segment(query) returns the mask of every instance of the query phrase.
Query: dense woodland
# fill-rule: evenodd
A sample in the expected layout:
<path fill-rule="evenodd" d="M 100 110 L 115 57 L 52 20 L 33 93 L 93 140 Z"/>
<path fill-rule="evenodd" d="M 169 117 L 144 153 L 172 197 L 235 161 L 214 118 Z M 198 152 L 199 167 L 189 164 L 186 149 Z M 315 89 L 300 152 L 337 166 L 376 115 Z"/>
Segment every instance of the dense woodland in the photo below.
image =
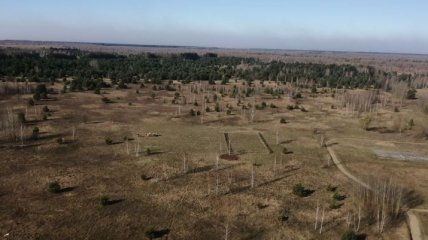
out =
<path fill-rule="evenodd" d="M 227 83 L 231 79 L 243 79 L 249 82 L 253 80 L 267 80 L 305 84 L 301 87 L 332 87 L 389 89 L 391 82 L 405 82 L 410 86 L 418 88 L 427 86 L 425 81 L 415 81 L 427 77 L 423 74 L 402 74 L 395 72 L 386 72 L 378 70 L 371 66 L 357 66 L 346 64 L 339 65 L 335 64 L 303 63 L 286 63 L 279 61 L 273 61 L 267 62 L 252 58 L 218 56 L 214 53 L 208 53 L 201 55 L 194 53 L 187 53 L 164 55 L 158 55 L 150 53 L 134 55 L 123 55 L 110 53 L 88 52 L 75 49 L 67 49 L 49 48 L 42 51 L 28 51 L 12 49 L 6 49 L 0 50 L 0 78 L 4 80 L 18 79 L 23 81 L 28 80 L 34 82 L 50 82 L 71 77 L 75 80 L 71 82 L 71 90 L 91 90 L 104 84 L 102 78 L 110 78 L 113 83 L 123 87 L 127 83 L 136 83 L 142 80 L 154 83 L 159 83 L 163 80 L 177 80 L 187 83 L 187 82 L 203 80 L 212 83 L 217 80 Z"/>

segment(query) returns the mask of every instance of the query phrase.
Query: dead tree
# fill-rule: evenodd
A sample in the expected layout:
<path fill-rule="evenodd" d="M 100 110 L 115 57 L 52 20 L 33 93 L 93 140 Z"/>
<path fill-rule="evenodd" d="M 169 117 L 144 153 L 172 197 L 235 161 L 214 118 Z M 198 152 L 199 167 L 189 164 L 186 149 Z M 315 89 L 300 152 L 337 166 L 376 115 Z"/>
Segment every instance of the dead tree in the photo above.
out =
<path fill-rule="evenodd" d="M 255 184 L 255 173 L 254 164 L 252 164 L 251 175 L 251 188 L 254 188 Z"/>
<path fill-rule="evenodd" d="M 323 134 L 321 137 L 320 144 L 321 148 L 325 148 L 327 146 L 326 143 L 326 138 Z"/>
<path fill-rule="evenodd" d="M 276 145 L 279 145 L 279 133 L 277 129 L 276 132 Z"/>
<path fill-rule="evenodd" d="M 216 177 L 216 183 L 215 192 L 216 198 L 219 194 L 219 175 L 217 172 Z"/>
<path fill-rule="evenodd" d="M 129 140 L 130 139 L 126 138 L 126 151 L 128 155 L 130 154 L 129 149 Z"/>
<path fill-rule="evenodd" d="M 358 210 L 358 224 L 355 230 L 357 231 L 355 232 L 358 232 L 360 227 L 361 219 L 361 208 L 359 205 Z"/>
<path fill-rule="evenodd" d="M 277 156 L 276 154 L 274 158 L 273 169 L 273 173 L 274 177 L 276 177 L 277 167 Z"/>
<path fill-rule="evenodd" d="M 251 110 L 250 115 L 251 122 L 254 122 L 255 115 L 256 115 L 254 106 Z"/>
<path fill-rule="evenodd" d="M 322 234 L 324 219 L 325 213 L 325 209 L 323 205 L 322 216 L 320 226 L 320 234 Z"/>
<path fill-rule="evenodd" d="M 316 215 L 315 218 L 315 230 L 317 230 L 318 222 L 319 208 L 319 201 L 317 201 Z"/>
<path fill-rule="evenodd" d="M 140 144 L 138 140 L 137 141 L 135 147 L 135 151 L 136 157 L 139 157 L 140 149 Z"/>
<path fill-rule="evenodd" d="M 23 126 L 21 123 L 20 130 L 20 134 L 21 144 L 23 147 L 24 143 L 24 137 Z"/>
<path fill-rule="evenodd" d="M 188 170 L 187 156 L 186 155 L 188 154 L 184 153 L 183 156 L 183 173 L 186 174 Z"/>

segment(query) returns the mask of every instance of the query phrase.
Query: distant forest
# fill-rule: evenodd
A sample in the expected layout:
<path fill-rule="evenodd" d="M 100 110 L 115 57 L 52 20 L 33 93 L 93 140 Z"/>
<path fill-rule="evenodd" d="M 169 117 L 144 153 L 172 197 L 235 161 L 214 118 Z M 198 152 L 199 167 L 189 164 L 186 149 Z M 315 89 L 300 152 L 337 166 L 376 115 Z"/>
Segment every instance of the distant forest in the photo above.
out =
<path fill-rule="evenodd" d="M 399 74 L 395 72 L 386 72 L 378 70 L 371 66 L 358 66 L 347 64 L 338 65 L 334 64 L 300 63 L 286 63 L 278 61 L 263 61 L 253 58 L 231 57 L 218 56 L 214 53 L 208 53 L 201 55 L 194 53 L 188 53 L 161 55 L 149 53 L 134 55 L 124 55 L 101 52 L 89 52 L 76 49 L 69 49 L 49 48 L 42 51 L 29 51 L 14 49 L 0 49 L 0 79 L 7 80 L 16 80 L 36 82 L 52 82 L 69 77 L 74 79 L 71 83 L 72 90 L 78 90 L 93 89 L 102 82 L 102 78 L 108 78 L 115 84 L 122 86 L 130 83 L 149 82 L 159 84 L 164 80 L 177 80 L 186 83 L 193 81 L 208 81 L 212 83 L 219 79 L 224 85 L 231 79 L 240 79 L 250 82 L 254 80 L 287 82 L 294 83 L 308 82 L 319 87 L 372 88 L 377 89 L 381 88 L 388 89 L 391 81 L 404 81 L 410 84 L 414 79 L 426 76 L 413 74 Z"/>

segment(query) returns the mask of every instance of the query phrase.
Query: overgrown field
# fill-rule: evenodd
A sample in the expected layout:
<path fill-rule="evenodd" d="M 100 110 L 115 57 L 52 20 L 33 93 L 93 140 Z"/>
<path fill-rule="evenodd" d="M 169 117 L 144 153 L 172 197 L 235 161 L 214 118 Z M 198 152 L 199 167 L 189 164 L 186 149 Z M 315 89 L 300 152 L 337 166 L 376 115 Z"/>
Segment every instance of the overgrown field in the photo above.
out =
<path fill-rule="evenodd" d="M 3 120 L 0 165 L 0 235 L 9 234 L 9 239 L 140 239 L 165 236 L 172 239 L 338 239 L 349 228 L 370 239 L 407 239 L 408 234 L 403 217 L 388 226 L 380 233 L 372 220 L 363 212 L 358 220 L 358 210 L 361 204 L 356 196 L 355 187 L 330 161 L 322 139 L 337 142 L 336 149 L 351 171 L 361 175 L 393 180 L 420 197 L 419 207 L 427 206 L 422 201 L 428 197 L 427 186 L 427 163 L 380 160 L 373 157 L 372 148 L 395 149 L 426 153 L 424 145 L 408 144 L 403 142 L 427 142 L 422 133 L 428 116 L 421 109 L 423 97 L 417 100 L 404 100 L 399 112 L 395 112 L 392 102 L 373 113 L 369 128 L 363 128 L 361 120 L 367 113 L 350 112 L 331 91 L 297 89 L 302 96 L 297 98 L 291 92 L 277 97 L 263 91 L 270 86 L 287 89 L 285 85 L 277 86 L 275 82 L 255 82 L 254 93 L 245 97 L 233 97 L 232 91 L 244 85 L 240 80 L 226 85 L 191 84 L 171 83 L 176 90 L 172 91 L 156 89 L 153 84 L 128 84 L 126 89 L 101 88 L 99 93 L 63 91 L 63 83 L 54 83 L 46 98 L 39 98 L 32 106 L 28 101 L 33 94 L 12 95 L 0 101 Z M 412 128 L 395 128 L 395 118 L 407 124 L 411 117 L 414 121 Z M 274 153 L 269 153 L 259 137 L 260 132 Z M 426 96 L 427 90 L 420 90 L 417 95 Z M 224 132 L 229 134 L 230 144 L 226 142 Z M 226 160 L 229 154 L 238 158 Z M 404 143 L 386 143 L 390 140 Z M 379 130 L 391 129 L 388 133 Z"/>

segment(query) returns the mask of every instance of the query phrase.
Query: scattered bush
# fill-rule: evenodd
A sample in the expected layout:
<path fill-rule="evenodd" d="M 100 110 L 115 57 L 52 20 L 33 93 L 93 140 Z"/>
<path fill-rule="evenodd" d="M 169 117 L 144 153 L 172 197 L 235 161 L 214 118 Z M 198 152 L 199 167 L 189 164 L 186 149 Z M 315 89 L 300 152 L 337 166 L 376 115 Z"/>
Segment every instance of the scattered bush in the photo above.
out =
<path fill-rule="evenodd" d="M 50 108 L 49 110 L 48 106 L 44 106 L 42 110 L 45 114 L 46 113 L 50 112 Z"/>
<path fill-rule="evenodd" d="M 332 186 L 334 185 L 329 184 L 326 189 L 327 191 L 331 192 L 335 192 L 337 190 L 337 186 Z"/>
<path fill-rule="evenodd" d="M 152 152 L 150 148 L 147 148 L 146 151 L 146 155 L 148 156 L 152 154 Z"/>
<path fill-rule="evenodd" d="M 105 142 L 108 146 L 109 145 L 113 144 L 113 140 L 109 137 L 107 137 L 105 138 Z"/>
<path fill-rule="evenodd" d="M 143 174 L 140 176 L 143 181 L 147 181 L 153 178 L 144 174 Z"/>
<path fill-rule="evenodd" d="M 290 217 L 289 215 L 289 211 L 285 209 L 283 210 L 282 210 L 279 216 L 279 218 L 278 218 L 281 223 L 283 223 L 287 221 L 288 221 L 289 217 Z"/>
<path fill-rule="evenodd" d="M 292 105 L 287 105 L 286 109 L 289 110 L 294 110 L 294 106 Z"/>
<path fill-rule="evenodd" d="M 281 118 L 280 121 L 281 124 L 286 124 L 287 122 L 285 118 Z"/>
<path fill-rule="evenodd" d="M 311 89 L 311 93 L 316 94 L 317 93 L 317 89 L 315 85 L 313 85 Z"/>
<path fill-rule="evenodd" d="M 155 231 L 154 227 L 149 227 L 145 232 L 145 234 L 146 238 L 150 239 L 154 239 L 156 236 L 156 229 Z"/>
<path fill-rule="evenodd" d="M 352 230 L 348 230 L 344 232 L 341 237 L 341 240 L 358 240 L 359 238 L 357 234 Z"/>
<path fill-rule="evenodd" d="M 54 193 L 59 193 L 61 191 L 61 187 L 58 181 L 53 181 L 55 182 L 50 182 L 48 186 L 48 188 L 49 192 Z"/>
<path fill-rule="evenodd" d="M 102 102 L 107 104 L 112 103 L 113 103 L 113 101 L 106 97 L 103 97 L 102 100 Z"/>
<path fill-rule="evenodd" d="M 294 194 L 300 197 L 305 197 L 310 195 L 313 191 L 308 189 L 306 189 L 302 186 L 303 185 L 299 183 L 299 184 L 294 185 L 293 188 L 293 194 Z"/>
<path fill-rule="evenodd" d="M 410 119 L 408 123 L 408 129 L 412 130 L 411 129 L 415 126 L 414 120 L 412 119 Z"/>
<path fill-rule="evenodd" d="M 292 99 L 293 98 L 294 99 L 298 99 L 302 98 L 302 95 L 299 91 L 297 94 L 293 95 Z"/>
<path fill-rule="evenodd" d="M 210 112 L 211 111 L 209 107 L 206 107 L 205 111 L 208 112 Z"/>
<path fill-rule="evenodd" d="M 25 123 L 26 122 L 26 118 L 25 113 L 21 112 L 19 112 L 17 116 L 18 118 L 19 123 Z"/>
<path fill-rule="evenodd" d="M 219 103 L 216 103 L 215 107 L 215 111 L 218 112 L 222 111 L 220 110 L 220 106 Z M 215 94 L 215 96 L 216 96 L 216 95 Z"/>
<path fill-rule="evenodd" d="M 35 104 L 35 103 L 33 99 L 29 99 L 28 102 L 28 106 L 34 106 Z"/>
<path fill-rule="evenodd" d="M 287 154 L 291 153 L 285 146 L 282 150 L 282 154 Z"/>
<path fill-rule="evenodd" d="M 399 112 L 400 111 L 398 107 L 396 105 L 394 108 L 394 112 Z"/>
<path fill-rule="evenodd" d="M 406 96 L 407 99 L 416 99 L 416 93 L 417 93 L 416 89 L 412 88 L 408 90 Z"/>
<path fill-rule="evenodd" d="M 65 144 L 66 143 L 65 139 L 61 137 L 62 138 L 59 138 L 56 140 L 58 144 Z"/>
<path fill-rule="evenodd" d="M 33 129 L 31 138 L 34 140 L 37 140 L 39 137 L 39 132 L 40 132 L 38 127 L 34 127 Z"/>
<path fill-rule="evenodd" d="M 264 209 L 268 207 L 270 205 L 263 203 L 259 203 L 261 202 L 257 203 L 257 208 L 260 209 Z"/>
<path fill-rule="evenodd" d="M 343 204 L 338 202 L 337 200 L 332 199 L 329 204 L 329 208 L 332 209 L 336 209 L 340 208 Z"/>
<path fill-rule="evenodd" d="M 100 198 L 100 203 L 102 206 L 106 206 L 110 204 L 110 198 L 107 196 L 105 195 Z"/>
<path fill-rule="evenodd" d="M 43 84 L 38 84 L 36 88 L 33 95 L 33 99 L 37 101 L 41 99 L 45 99 L 48 98 L 48 91 L 45 85 Z"/>
<path fill-rule="evenodd" d="M 335 192 L 332 197 L 334 200 L 338 201 L 342 201 L 347 197 L 344 195 L 342 195 L 337 192 Z"/>
<path fill-rule="evenodd" d="M 363 117 L 360 121 L 360 123 L 363 129 L 365 130 L 369 130 L 370 126 L 370 124 L 371 124 L 373 120 L 373 116 L 371 114 L 367 114 L 367 115 Z"/>

